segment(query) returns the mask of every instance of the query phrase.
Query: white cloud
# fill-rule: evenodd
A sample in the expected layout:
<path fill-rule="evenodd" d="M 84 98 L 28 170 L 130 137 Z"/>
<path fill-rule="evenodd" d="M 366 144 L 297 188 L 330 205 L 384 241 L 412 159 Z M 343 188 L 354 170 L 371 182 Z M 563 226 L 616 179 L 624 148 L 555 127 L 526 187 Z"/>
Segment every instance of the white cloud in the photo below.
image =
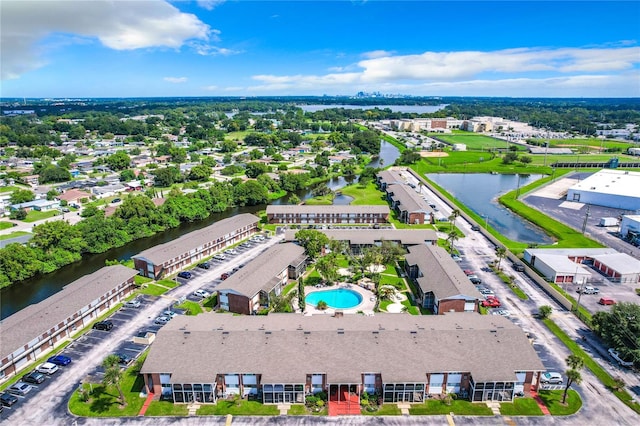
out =
<path fill-rule="evenodd" d="M 173 83 L 175 84 L 184 83 L 188 81 L 188 78 L 186 77 L 164 77 L 163 80 L 167 82 Z"/>
<path fill-rule="evenodd" d="M 219 47 L 204 43 L 198 42 L 191 42 L 190 47 L 198 54 L 204 56 L 228 56 L 242 53 L 243 51 L 226 48 Z"/>
<path fill-rule="evenodd" d="M 249 88 L 252 92 L 292 94 L 351 93 L 358 90 L 427 95 L 508 96 L 547 96 L 552 97 L 575 96 L 640 96 L 639 73 L 640 47 L 621 47 L 614 48 L 524 48 L 493 51 L 427 52 L 417 55 L 383 56 L 359 61 L 356 66 L 332 67 L 326 75 L 258 75 L 251 77 L 262 84 Z M 367 56 L 376 56 L 368 51 Z"/>
<path fill-rule="evenodd" d="M 374 50 L 376 51 L 365 52 L 360 56 L 371 59 L 386 57 L 393 55 L 394 52 L 382 50 Z"/>
<path fill-rule="evenodd" d="M 211 10 L 225 2 L 225 0 L 198 0 L 197 3 L 199 6 L 205 9 L 210 11 Z"/>
<path fill-rule="evenodd" d="M 75 0 L 55 1 L 26 1 L 11 0 L 2 2 L 2 7 L 0 48 L 2 52 L 2 79 L 18 78 L 21 74 L 43 66 L 47 61 L 43 58 L 46 52 L 39 43 L 51 35 L 66 34 L 91 40 L 96 39 L 106 47 L 116 50 L 131 50 L 144 48 L 163 47 L 178 49 L 188 40 L 197 39 L 208 41 L 215 34 L 208 25 L 199 20 L 195 15 L 181 12 L 168 2 L 160 0 L 140 1 Z"/>

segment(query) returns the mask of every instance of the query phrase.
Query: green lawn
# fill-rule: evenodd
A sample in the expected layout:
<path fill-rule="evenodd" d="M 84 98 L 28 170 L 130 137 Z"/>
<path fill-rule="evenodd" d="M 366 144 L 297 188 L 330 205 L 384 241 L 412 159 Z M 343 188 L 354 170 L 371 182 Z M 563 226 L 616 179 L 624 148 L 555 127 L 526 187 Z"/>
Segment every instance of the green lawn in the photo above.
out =
<path fill-rule="evenodd" d="M 287 415 L 294 416 L 302 416 L 307 415 L 309 414 L 305 406 L 306 405 L 298 404 L 292 404 L 291 407 L 287 413 Z"/>
<path fill-rule="evenodd" d="M 328 194 L 323 196 L 318 196 L 305 200 L 304 203 L 306 205 L 332 205 L 333 203 L 333 199 L 334 195 L 332 194 Z"/>
<path fill-rule="evenodd" d="M 55 216 L 59 214 L 60 212 L 56 210 L 46 211 L 38 211 L 32 210 L 27 213 L 27 217 L 23 221 L 29 223 L 34 222 L 40 220 L 47 219 Z"/>
<path fill-rule="evenodd" d="M 206 311 L 210 311 L 214 309 L 217 305 L 217 294 L 214 294 L 209 298 L 204 301 L 202 306 Z"/>
<path fill-rule="evenodd" d="M 436 138 L 439 140 L 452 144 L 465 144 L 469 150 L 490 150 L 498 148 L 507 149 L 510 145 L 508 142 L 503 140 L 475 133 L 455 134 L 447 134 L 431 133 L 429 136 Z"/>
<path fill-rule="evenodd" d="M 7 234 L 0 235 L 0 240 L 5 240 L 19 237 L 27 235 L 30 235 L 31 233 L 24 231 L 18 231 Z"/>
<path fill-rule="evenodd" d="M 188 409 L 186 404 L 175 404 L 169 401 L 152 401 L 148 407 L 145 416 L 179 416 L 183 417 L 188 415 Z"/>
<path fill-rule="evenodd" d="M 159 296 L 163 294 L 167 291 L 168 291 L 167 288 L 161 287 L 156 285 L 152 283 L 150 283 L 146 287 L 139 290 L 140 293 L 150 295 Z"/>
<path fill-rule="evenodd" d="M 203 308 L 202 307 L 199 303 L 192 301 L 186 300 L 186 301 L 175 307 L 177 308 L 186 310 L 186 314 L 189 315 L 197 315 L 203 312 Z"/>
<path fill-rule="evenodd" d="M 177 284 L 179 283 L 174 280 L 170 279 L 163 279 L 156 282 L 162 286 L 170 288 L 174 288 L 179 285 Z"/>
<path fill-rule="evenodd" d="M 136 275 L 134 278 L 134 280 L 135 284 L 140 285 L 153 281 L 153 279 L 148 277 L 145 277 L 140 275 Z"/>
<path fill-rule="evenodd" d="M 484 415 L 489 416 L 493 415 L 492 411 L 485 403 L 472 403 L 468 401 L 460 400 L 453 400 L 450 406 L 439 400 L 427 400 L 424 404 L 412 405 L 408 412 L 412 415 L 439 415 L 453 413 L 457 415 L 470 415 L 477 416 Z"/>
<path fill-rule="evenodd" d="M 550 147 L 557 147 L 561 148 L 566 147 L 588 147 L 595 148 L 599 151 L 601 147 L 604 149 L 613 149 L 618 148 L 625 151 L 630 147 L 635 146 L 628 142 L 615 141 L 611 140 L 604 140 L 593 138 L 588 139 L 550 139 L 549 141 Z"/>
<path fill-rule="evenodd" d="M 275 405 L 267 405 L 254 401 L 249 401 L 241 400 L 235 401 L 220 400 L 214 405 L 202 405 L 197 412 L 198 415 L 225 415 L 229 414 L 236 415 L 255 415 L 276 416 L 280 413 Z"/>
<path fill-rule="evenodd" d="M 541 410 L 536 401 L 532 398 L 517 398 L 511 403 L 500 403 L 500 413 L 504 416 L 539 416 L 543 415 Z"/>
<path fill-rule="evenodd" d="M 121 385 L 127 404 L 124 408 L 121 408 L 118 399 L 118 391 L 113 387 L 106 387 L 101 384 L 92 384 L 93 391 L 89 384 L 83 384 L 83 388 L 91 392 L 89 402 L 81 402 L 79 393 L 77 391 L 73 393 L 69 401 L 68 406 L 70 412 L 75 415 L 85 417 L 110 417 L 137 416 L 145 400 L 144 398 L 139 396 L 144 384 L 143 378 L 135 367 L 131 367 L 124 373 Z"/>
<path fill-rule="evenodd" d="M 0 193 L 8 192 L 12 192 L 18 189 L 22 189 L 20 187 L 12 186 L 3 186 L 5 187 L 0 187 Z"/>
<path fill-rule="evenodd" d="M 8 229 L 13 227 L 16 226 L 14 223 L 6 221 L 0 221 L 0 230 Z"/>
<path fill-rule="evenodd" d="M 572 353 L 581 357 L 584 361 L 585 367 L 589 369 L 594 375 L 626 405 L 640 415 L 640 403 L 634 402 L 631 395 L 624 390 L 614 391 L 614 379 L 595 361 L 573 340 L 559 327 L 554 323 L 552 319 L 546 319 L 542 321 L 565 345 Z"/>
<path fill-rule="evenodd" d="M 548 408 L 551 414 L 555 416 L 562 416 L 574 414 L 582 407 L 582 401 L 577 391 L 570 389 L 567 398 L 566 406 L 561 403 L 564 390 L 546 391 L 540 391 L 539 395 L 543 402 Z"/>
<path fill-rule="evenodd" d="M 377 410 L 373 411 L 369 411 L 365 409 L 361 410 L 362 415 L 371 416 L 375 416 L 402 415 L 401 411 L 396 404 L 384 404 L 379 406 Z"/>
<path fill-rule="evenodd" d="M 373 182 L 369 182 L 367 185 L 355 184 L 344 187 L 340 190 L 343 194 L 354 198 L 350 205 L 388 205 L 383 192 L 379 190 Z"/>

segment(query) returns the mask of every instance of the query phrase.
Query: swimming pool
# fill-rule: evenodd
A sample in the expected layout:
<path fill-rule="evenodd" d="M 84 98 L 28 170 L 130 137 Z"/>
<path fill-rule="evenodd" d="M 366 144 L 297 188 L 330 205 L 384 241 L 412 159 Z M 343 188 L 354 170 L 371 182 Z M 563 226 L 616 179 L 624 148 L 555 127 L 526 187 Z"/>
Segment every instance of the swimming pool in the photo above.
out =
<path fill-rule="evenodd" d="M 362 302 L 362 296 L 358 293 L 352 290 L 340 288 L 338 289 L 324 290 L 311 293 L 305 297 L 305 302 L 316 307 L 319 301 L 325 301 L 330 308 L 341 309 L 345 309 L 354 308 Z"/>

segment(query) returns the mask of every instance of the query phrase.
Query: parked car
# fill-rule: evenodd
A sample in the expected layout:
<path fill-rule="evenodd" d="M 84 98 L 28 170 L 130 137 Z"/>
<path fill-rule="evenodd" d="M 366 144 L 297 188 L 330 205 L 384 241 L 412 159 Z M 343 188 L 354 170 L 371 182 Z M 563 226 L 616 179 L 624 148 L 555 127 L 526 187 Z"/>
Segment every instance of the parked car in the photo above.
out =
<path fill-rule="evenodd" d="M 226 256 L 223 254 L 215 254 L 217 255 L 213 256 L 213 259 L 219 260 L 221 261 L 226 259 Z"/>
<path fill-rule="evenodd" d="M 171 319 L 165 316 L 160 316 L 155 319 L 154 323 L 158 325 L 163 325 L 167 324 L 170 320 Z"/>
<path fill-rule="evenodd" d="M 459 255 L 455 254 L 452 254 L 451 256 L 453 260 L 457 262 L 461 262 L 462 260 L 462 259 Z"/>
<path fill-rule="evenodd" d="M 34 370 L 22 377 L 22 381 L 26 383 L 37 384 L 39 384 L 45 381 L 46 377 L 45 375 L 35 370 Z"/>
<path fill-rule="evenodd" d="M 577 290 L 578 293 L 589 294 L 598 294 L 599 292 L 599 288 L 590 286 L 585 286 L 583 287 L 578 287 Z"/>
<path fill-rule="evenodd" d="M 541 375 L 541 380 L 540 378 L 541 383 L 546 384 L 562 384 L 564 380 L 561 374 L 556 372 L 546 372 Z"/>
<path fill-rule="evenodd" d="M 185 271 L 181 271 L 183 272 L 180 272 L 176 275 L 180 278 L 188 279 L 192 278 L 192 276 L 191 272 Z"/>
<path fill-rule="evenodd" d="M 634 363 L 630 361 L 626 361 L 621 358 L 618 351 L 613 348 L 609 348 L 608 351 L 612 358 L 613 358 L 622 366 L 627 367 L 631 367 L 635 364 Z"/>
<path fill-rule="evenodd" d="M 517 272 L 523 272 L 525 271 L 525 267 L 524 264 L 520 263 L 515 263 L 513 266 L 514 270 Z"/>
<path fill-rule="evenodd" d="M 222 273 L 220 279 L 222 280 L 226 280 L 229 276 L 229 274 L 227 273 Z"/>
<path fill-rule="evenodd" d="M 56 355 L 47 359 L 47 362 L 52 363 L 59 366 L 65 366 L 71 363 L 72 361 L 70 357 L 63 355 Z"/>
<path fill-rule="evenodd" d="M 480 293 L 488 297 L 490 297 L 494 295 L 494 292 L 491 290 L 486 288 L 482 290 L 480 290 Z"/>
<path fill-rule="evenodd" d="M 37 371 L 44 374 L 51 375 L 58 371 L 58 369 L 59 369 L 57 365 L 49 362 L 45 362 L 37 367 L 36 370 Z"/>
<path fill-rule="evenodd" d="M 234 249 L 230 249 L 225 252 L 231 255 L 236 255 L 237 253 L 238 252 Z"/>
<path fill-rule="evenodd" d="M 7 406 L 9 407 L 18 402 L 18 398 L 13 395 L 9 393 L 5 392 L 5 393 L 0 394 L 0 404 L 3 406 Z"/>
<path fill-rule="evenodd" d="M 197 263 L 197 267 L 203 269 L 210 269 L 210 264 L 207 262 L 203 262 L 198 264 Z"/>
<path fill-rule="evenodd" d="M 210 297 L 211 295 L 210 293 L 204 290 L 199 289 L 199 290 L 194 291 L 193 295 L 197 297 L 204 298 L 202 299 Z"/>
<path fill-rule="evenodd" d="M 497 298 L 493 297 L 488 297 L 488 298 L 482 301 L 481 304 L 484 308 L 485 307 L 497 308 L 501 306 L 501 303 Z"/>
<path fill-rule="evenodd" d="M 481 279 L 477 277 L 472 277 L 474 278 L 470 278 L 470 280 L 472 283 L 477 285 L 478 284 L 482 284 L 482 280 Z"/>
<path fill-rule="evenodd" d="M 472 225 L 471 228 L 472 231 L 480 231 L 480 227 L 477 225 Z"/>
<path fill-rule="evenodd" d="M 173 319 L 177 314 L 177 313 L 170 310 L 166 310 L 162 312 L 162 316 L 168 317 L 169 319 Z"/>
<path fill-rule="evenodd" d="M 468 269 L 464 269 L 463 271 L 465 274 L 465 275 L 469 276 L 474 275 L 474 272 L 472 270 Z"/>
<path fill-rule="evenodd" d="M 8 392 L 14 395 L 17 395 L 24 396 L 32 390 L 32 386 L 24 382 L 18 382 L 7 388 Z"/>
<path fill-rule="evenodd" d="M 106 320 L 104 321 L 100 321 L 96 323 L 92 326 L 93 329 L 105 331 L 109 331 L 113 328 L 113 324 L 110 320 Z"/>
<path fill-rule="evenodd" d="M 501 310 L 494 311 L 493 314 L 496 315 L 504 316 L 505 317 L 509 317 L 511 314 L 509 310 L 503 309 L 499 309 Z"/>
<path fill-rule="evenodd" d="M 140 301 L 133 299 L 135 300 L 131 300 L 124 303 L 124 307 L 133 308 L 139 308 L 141 305 Z"/>
<path fill-rule="evenodd" d="M 132 358 L 125 354 L 121 353 L 115 353 L 114 355 L 118 357 L 119 359 L 119 363 L 124 365 L 128 365 L 132 360 Z"/>
<path fill-rule="evenodd" d="M 111 203 L 117 203 L 123 201 L 119 198 L 113 198 L 115 199 L 111 200 Z"/>
<path fill-rule="evenodd" d="M 613 305 L 616 303 L 613 299 L 604 297 L 603 297 L 597 302 L 601 305 Z"/>

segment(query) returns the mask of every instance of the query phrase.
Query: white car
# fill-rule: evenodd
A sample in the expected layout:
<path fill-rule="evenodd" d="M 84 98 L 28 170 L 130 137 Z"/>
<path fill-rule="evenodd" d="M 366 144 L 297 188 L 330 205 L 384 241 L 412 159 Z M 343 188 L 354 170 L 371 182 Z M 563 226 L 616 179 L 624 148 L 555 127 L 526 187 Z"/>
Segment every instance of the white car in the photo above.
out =
<path fill-rule="evenodd" d="M 225 260 L 226 258 L 227 257 L 223 254 L 215 254 L 217 255 L 213 256 L 213 259 L 218 260 Z"/>
<path fill-rule="evenodd" d="M 496 311 L 495 311 L 491 314 L 503 316 L 505 317 L 509 317 L 511 315 L 510 311 L 509 311 L 505 309 L 501 309 Z"/>
<path fill-rule="evenodd" d="M 133 308 L 138 308 L 142 305 L 141 304 L 138 300 L 133 299 L 135 300 L 131 300 L 124 303 L 124 307 Z"/>
<path fill-rule="evenodd" d="M 546 384 L 562 384 L 564 380 L 561 374 L 556 372 L 546 372 L 541 375 L 541 380 L 540 378 L 541 383 Z"/>
<path fill-rule="evenodd" d="M 45 362 L 37 367 L 36 370 L 37 371 L 44 374 L 51 375 L 58 371 L 58 366 L 54 364 L 49 362 Z"/>
<path fill-rule="evenodd" d="M 197 297 L 204 298 L 202 299 L 210 297 L 211 295 L 210 293 L 204 290 L 197 290 L 195 291 L 194 291 L 193 295 Z"/>
<path fill-rule="evenodd" d="M 622 366 L 627 367 L 631 367 L 635 364 L 634 363 L 629 361 L 624 361 L 620 356 L 618 351 L 617 351 L 613 348 L 609 348 L 608 351 L 612 358 L 613 358 Z"/>
<path fill-rule="evenodd" d="M 171 319 L 165 316 L 160 316 L 155 319 L 154 323 L 158 325 L 163 325 L 167 324 L 170 320 Z"/>
<path fill-rule="evenodd" d="M 237 254 L 237 251 L 234 249 L 230 249 L 225 252 L 231 255 L 233 255 Z"/>
<path fill-rule="evenodd" d="M 173 319 L 177 314 L 177 313 L 170 310 L 164 310 L 166 311 L 162 312 L 162 316 L 168 317 L 169 319 Z"/>

